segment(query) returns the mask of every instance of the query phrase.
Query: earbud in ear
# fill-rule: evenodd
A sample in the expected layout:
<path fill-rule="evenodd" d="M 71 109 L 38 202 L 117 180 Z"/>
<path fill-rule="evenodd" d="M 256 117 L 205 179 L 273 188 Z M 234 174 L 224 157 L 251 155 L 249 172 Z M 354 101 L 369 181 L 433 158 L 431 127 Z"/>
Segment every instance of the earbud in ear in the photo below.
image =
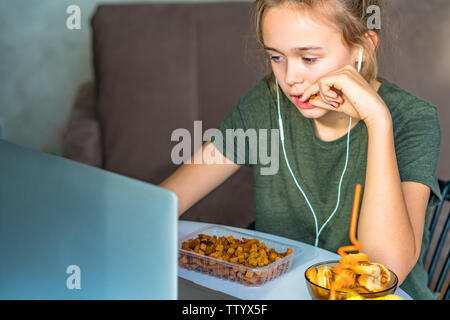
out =
<path fill-rule="evenodd" d="M 363 48 L 360 48 L 359 52 L 358 59 L 357 71 L 360 72 L 362 64 L 363 52 Z"/>

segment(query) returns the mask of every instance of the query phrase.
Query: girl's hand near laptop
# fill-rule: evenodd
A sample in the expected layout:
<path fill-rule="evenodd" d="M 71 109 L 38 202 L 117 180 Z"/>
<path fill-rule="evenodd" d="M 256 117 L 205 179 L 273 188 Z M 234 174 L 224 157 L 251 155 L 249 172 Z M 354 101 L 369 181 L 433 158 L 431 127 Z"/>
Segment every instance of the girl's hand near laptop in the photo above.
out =
<path fill-rule="evenodd" d="M 220 185 L 242 167 L 241 165 L 232 163 L 216 149 L 212 143 L 208 141 L 195 153 L 190 158 L 190 164 L 183 164 L 172 174 L 159 184 L 160 187 L 165 188 L 175 193 L 178 198 L 178 215 L 180 216 L 191 207 L 200 200 Z M 195 164 L 194 158 L 197 153 L 200 153 L 203 160 L 200 164 Z M 217 156 L 222 159 L 218 162 L 224 164 L 214 164 Z M 213 151 L 209 152 L 204 151 L 207 148 L 213 148 Z"/>

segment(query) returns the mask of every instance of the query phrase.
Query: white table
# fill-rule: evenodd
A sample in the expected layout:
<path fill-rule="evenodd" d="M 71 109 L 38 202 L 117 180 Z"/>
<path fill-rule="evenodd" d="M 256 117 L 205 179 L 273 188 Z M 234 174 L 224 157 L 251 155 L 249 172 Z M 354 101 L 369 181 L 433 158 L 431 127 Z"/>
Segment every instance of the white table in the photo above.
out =
<path fill-rule="evenodd" d="M 201 286 L 230 295 L 237 298 L 247 300 L 251 299 L 258 300 L 270 299 L 279 300 L 311 300 L 305 283 L 304 274 L 306 268 L 316 263 L 329 260 L 337 260 L 341 257 L 335 253 L 297 241 L 252 230 L 231 227 L 227 227 L 236 231 L 246 233 L 255 236 L 261 236 L 265 238 L 289 244 L 300 249 L 300 254 L 294 259 L 288 272 L 276 279 L 267 283 L 260 287 L 249 287 L 239 283 L 219 278 L 206 274 L 178 267 L 178 276 L 182 278 L 193 282 Z M 179 221 L 178 226 L 178 237 L 179 239 L 209 224 L 189 221 Z M 394 294 L 396 294 L 407 300 L 413 299 L 399 287 Z"/>

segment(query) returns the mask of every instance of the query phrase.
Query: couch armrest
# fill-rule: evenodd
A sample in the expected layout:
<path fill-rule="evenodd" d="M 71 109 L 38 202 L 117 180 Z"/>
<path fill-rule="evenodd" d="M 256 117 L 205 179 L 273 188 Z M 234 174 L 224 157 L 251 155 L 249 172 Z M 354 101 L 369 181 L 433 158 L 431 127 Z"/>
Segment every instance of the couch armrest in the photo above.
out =
<path fill-rule="evenodd" d="M 95 94 L 95 84 L 92 82 L 88 82 L 81 85 L 78 91 L 77 95 L 68 124 L 67 130 L 63 139 L 63 157 L 97 167 L 102 167 L 102 153 L 101 130 L 97 114 Z"/>

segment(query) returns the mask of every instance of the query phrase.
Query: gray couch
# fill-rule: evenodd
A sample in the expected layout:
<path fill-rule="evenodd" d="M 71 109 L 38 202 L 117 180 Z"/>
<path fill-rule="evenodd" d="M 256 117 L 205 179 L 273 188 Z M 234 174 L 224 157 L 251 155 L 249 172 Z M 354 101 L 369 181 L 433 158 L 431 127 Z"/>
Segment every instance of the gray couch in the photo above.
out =
<path fill-rule="evenodd" d="M 192 132 L 194 120 L 202 120 L 203 132 L 207 129 L 217 127 L 222 119 L 242 96 L 251 89 L 266 72 L 261 54 L 256 48 L 249 22 L 250 2 L 219 3 L 100 5 L 92 20 L 95 81 L 81 85 L 65 137 L 64 156 L 69 158 L 155 184 L 160 183 L 178 167 L 171 162 L 171 149 L 176 143 L 169 139 L 175 128 L 185 128 Z M 450 179 L 450 142 L 448 96 L 450 85 L 450 47 L 441 39 L 449 39 L 450 2 L 446 0 L 391 0 L 391 23 L 382 17 L 382 36 L 389 41 L 381 53 L 381 75 L 436 105 L 439 110 L 443 139 L 438 177 Z M 252 221 L 254 208 L 251 169 L 245 167 L 191 208 L 181 219 L 193 220 L 245 227 Z"/>

